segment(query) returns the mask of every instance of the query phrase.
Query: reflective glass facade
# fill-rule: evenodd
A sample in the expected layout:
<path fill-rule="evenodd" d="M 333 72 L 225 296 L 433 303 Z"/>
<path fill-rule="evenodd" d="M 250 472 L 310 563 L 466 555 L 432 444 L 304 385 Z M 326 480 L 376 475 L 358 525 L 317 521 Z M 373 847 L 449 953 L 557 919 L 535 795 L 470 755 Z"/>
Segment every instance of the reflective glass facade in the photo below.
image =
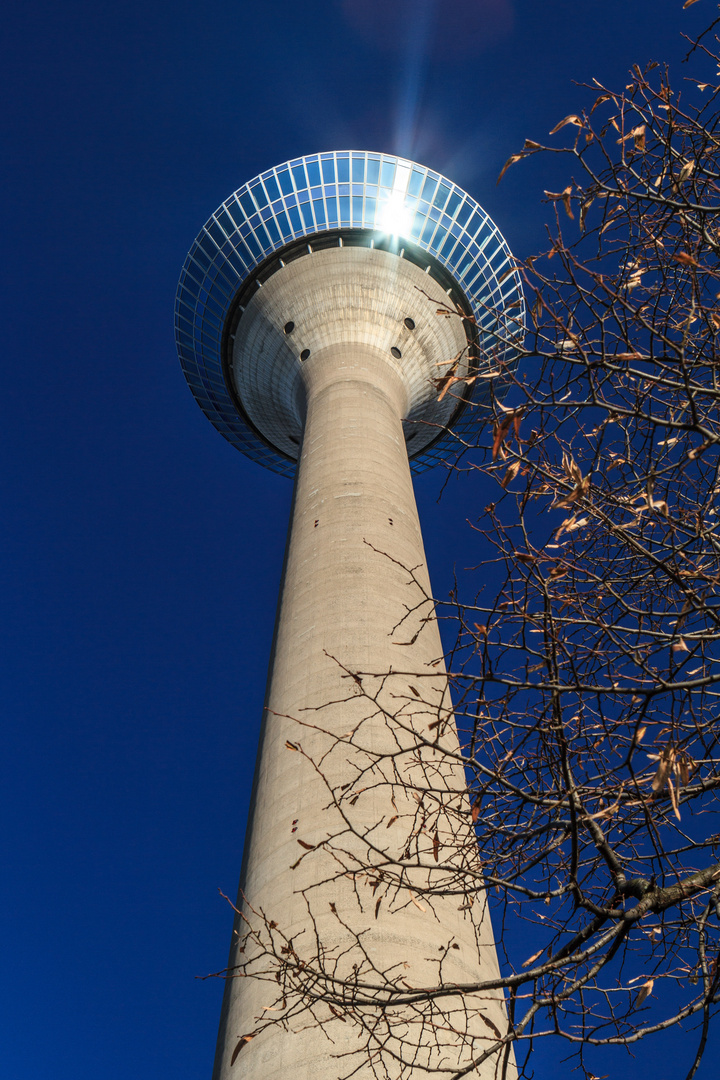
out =
<path fill-rule="evenodd" d="M 265 172 L 236 191 L 205 224 L 189 253 L 181 274 L 176 301 L 176 340 L 183 371 L 200 406 L 221 433 L 248 456 L 276 472 L 292 476 L 296 465 L 265 444 L 241 419 L 226 388 L 222 371 L 221 347 L 224 324 L 236 293 L 261 263 L 293 241 L 347 228 L 397 236 L 399 249 L 404 241 L 431 254 L 452 276 L 465 294 L 479 327 L 481 352 L 511 363 L 515 349 L 498 343 L 498 338 L 520 340 L 525 315 L 521 283 L 506 242 L 490 218 L 470 196 L 441 175 L 409 161 L 391 156 L 364 152 L 346 151 L 316 154 L 294 160 Z M 410 461 L 413 471 L 422 471 L 447 455 L 453 436 L 445 436 Z M 465 409 L 454 428 L 461 435 L 478 422 L 477 410 Z M 472 399 L 481 403 L 489 382 L 478 379 Z"/>

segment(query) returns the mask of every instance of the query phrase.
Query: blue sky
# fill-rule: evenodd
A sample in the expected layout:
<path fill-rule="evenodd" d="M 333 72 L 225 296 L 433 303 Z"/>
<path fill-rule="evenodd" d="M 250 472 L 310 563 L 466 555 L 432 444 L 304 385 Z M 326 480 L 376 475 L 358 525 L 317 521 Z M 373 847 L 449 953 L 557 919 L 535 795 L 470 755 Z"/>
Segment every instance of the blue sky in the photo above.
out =
<path fill-rule="evenodd" d="M 590 99 L 574 82 L 596 78 L 622 87 L 630 63 L 667 58 L 681 80 L 682 32 L 700 29 L 715 10 L 704 0 L 683 13 L 680 0 L 445 0 L 442 15 L 436 0 L 205 1 L 127 0 L 121 5 L 27 1 L 4 13 L 5 53 L 2 64 L 5 309 L 0 481 L 3 512 L 1 692 L 3 723 L 0 905 L 6 932 L 0 994 L 0 1067 L 7 1080 L 147 1080 L 209 1077 L 222 987 L 194 978 L 226 963 L 230 919 L 216 891 L 235 892 L 290 499 L 290 483 L 244 459 L 215 432 L 191 398 L 175 355 L 172 328 L 174 291 L 187 248 L 211 211 L 247 178 L 294 156 L 329 149 L 369 149 L 408 154 L 463 185 L 495 219 L 517 256 L 531 254 L 544 243 L 542 191 L 557 182 L 550 164 L 524 161 L 495 186 L 502 164 L 528 137 L 542 140 L 559 119 Z M 437 505 L 441 476 L 426 473 L 416 484 L 435 591 L 447 594 L 454 570 L 478 561 L 467 524 L 490 498 L 480 482 L 455 483 Z M 655 1055 L 657 1080 L 681 1074 L 677 1042 Z M 560 1075 L 558 1065 L 539 1058 L 538 1075 Z"/>

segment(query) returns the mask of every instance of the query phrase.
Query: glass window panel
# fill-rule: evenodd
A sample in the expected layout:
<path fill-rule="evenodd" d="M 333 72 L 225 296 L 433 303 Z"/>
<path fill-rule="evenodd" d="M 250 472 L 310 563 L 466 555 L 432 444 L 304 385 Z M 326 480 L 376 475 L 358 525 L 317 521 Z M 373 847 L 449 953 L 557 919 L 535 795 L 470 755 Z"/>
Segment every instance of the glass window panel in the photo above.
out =
<path fill-rule="evenodd" d="M 306 161 L 306 169 L 310 186 L 315 186 L 320 185 L 321 181 L 319 161 L 315 160 L 316 161 Z"/>
<path fill-rule="evenodd" d="M 298 211 L 297 207 L 293 206 L 288 209 L 288 213 L 293 230 L 295 234 L 302 232 L 302 228 L 299 211 Z"/>
<path fill-rule="evenodd" d="M 380 186 L 392 188 L 395 172 L 395 163 L 391 161 L 382 161 L 381 172 Z"/>
<path fill-rule="evenodd" d="M 469 293 L 472 293 L 480 283 L 482 276 L 482 271 L 476 271 L 476 268 L 472 268 L 469 272 L 464 285 L 465 290 Z"/>
<path fill-rule="evenodd" d="M 364 193 L 364 185 L 357 183 L 352 183 L 352 193 L 355 197 L 357 195 L 362 196 Z"/>
<path fill-rule="evenodd" d="M 446 212 L 450 217 L 454 216 L 456 210 L 463 196 L 456 190 L 452 192 L 450 199 L 446 208 Z"/>
<path fill-rule="evenodd" d="M 227 235 L 231 237 L 235 231 L 235 226 L 225 209 L 223 207 L 218 211 L 216 216 L 222 228 Z"/>
<path fill-rule="evenodd" d="M 260 255 L 260 251 L 256 241 L 253 235 L 249 234 L 239 246 L 238 244 L 238 249 L 243 257 L 246 258 L 250 266 L 254 265 Z"/>
<path fill-rule="evenodd" d="M 202 278 L 210 265 L 211 260 L 209 260 L 206 254 L 196 245 L 195 249 L 192 256 L 193 260 L 197 265 L 199 269 L 199 274 Z"/>
<path fill-rule="evenodd" d="M 432 201 L 433 195 L 436 185 L 436 181 L 429 176 L 428 176 L 424 183 L 421 195 L 421 198 L 429 203 Z"/>
<path fill-rule="evenodd" d="M 408 194 L 415 196 L 419 196 L 423 184 L 424 174 L 417 169 L 413 169 L 412 171 L 408 188 Z"/>
<path fill-rule="evenodd" d="M 425 217 L 421 213 L 417 213 L 411 231 L 411 238 L 418 239 L 426 221 Z"/>
<path fill-rule="evenodd" d="M 364 159 L 353 158 L 352 163 L 352 181 L 361 183 L 364 181 L 365 163 Z"/>
<path fill-rule="evenodd" d="M 332 197 L 327 199 L 327 215 L 329 224 L 335 226 L 338 224 L 338 213 L 336 198 Z"/>
<path fill-rule="evenodd" d="M 335 183 L 335 170 L 334 161 L 331 159 L 324 159 L 322 162 L 322 169 L 323 181 L 326 183 Z"/>
<path fill-rule="evenodd" d="M 289 171 L 286 167 L 278 171 L 278 176 L 280 184 L 280 187 L 284 195 L 292 194 L 293 189 L 292 182 Z"/>
<path fill-rule="evenodd" d="M 441 225 L 438 228 L 433 241 L 433 248 L 438 251 L 440 246 L 443 242 L 447 233 L 447 229 Z"/>
<path fill-rule="evenodd" d="M 277 226 L 274 220 L 271 219 L 266 222 L 266 228 L 271 239 L 273 246 L 278 245 L 281 241 L 281 237 Z"/>
<path fill-rule="evenodd" d="M 260 222 L 255 227 L 255 234 L 262 251 L 265 252 L 270 246 L 270 242 L 264 227 Z"/>
<path fill-rule="evenodd" d="M 455 267 L 456 277 L 461 278 L 473 261 L 472 257 L 467 250 L 462 256 L 460 260 Z"/>
<path fill-rule="evenodd" d="M 242 276 L 246 270 L 240 258 L 234 250 L 227 251 L 226 258 L 228 263 L 238 274 Z"/>
<path fill-rule="evenodd" d="M 488 237 L 483 238 L 483 233 L 481 233 L 477 239 L 479 247 L 479 252 L 484 252 L 486 248 L 492 239 L 492 234 L 490 231 L 487 236 Z M 495 270 L 495 274 L 499 271 Z"/>
<path fill-rule="evenodd" d="M 226 237 L 215 221 L 211 220 L 206 227 L 207 231 L 211 236 L 220 249 L 226 241 Z"/>
<path fill-rule="evenodd" d="M 323 226 L 326 224 L 325 211 L 322 200 L 315 200 L 313 203 L 316 222 L 318 226 Z"/>
<path fill-rule="evenodd" d="M 422 234 L 422 241 L 424 244 L 428 244 L 436 226 L 436 223 L 432 219 L 428 219 Z"/>
<path fill-rule="evenodd" d="M 341 197 L 339 199 L 341 224 L 346 225 L 350 225 L 350 201 L 349 197 Z"/>
<path fill-rule="evenodd" d="M 213 260 L 217 253 L 217 248 L 210 237 L 207 233 L 203 233 L 201 239 L 199 239 L 199 246 L 210 259 Z"/>
<path fill-rule="evenodd" d="M 307 187 L 307 182 L 303 165 L 300 164 L 291 168 L 295 185 L 297 190 Z"/>
<path fill-rule="evenodd" d="M 271 173 L 264 181 L 265 190 L 271 202 L 274 201 L 280 197 L 280 193 L 277 182 L 274 176 Z"/>
<path fill-rule="evenodd" d="M 466 231 L 469 236 L 475 236 L 483 223 L 483 217 L 476 211 L 472 216 L 466 227 Z"/>
<path fill-rule="evenodd" d="M 221 301 L 221 297 L 214 296 L 207 299 L 206 306 L 206 310 L 203 319 L 203 326 L 206 330 L 209 327 L 219 325 L 218 319 L 223 316 L 223 307 Z M 217 316 L 213 319 L 213 313 Z"/>
<path fill-rule="evenodd" d="M 287 240 L 292 236 L 292 230 L 288 218 L 285 212 L 281 210 L 277 214 L 278 223 L 284 239 Z"/>
<path fill-rule="evenodd" d="M 301 204 L 301 209 L 306 229 L 314 229 L 314 223 L 312 215 L 312 204 L 309 202 Z"/>
<path fill-rule="evenodd" d="M 238 198 L 246 217 L 250 217 L 255 213 L 256 208 L 248 191 L 239 193 Z"/>
<path fill-rule="evenodd" d="M 350 165 L 347 156 L 338 156 L 337 163 L 337 169 L 338 181 L 346 183 L 349 182 Z"/>
<path fill-rule="evenodd" d="M 380 164 L 379 160 L 372 159 L 368 159 L 367 164 L 367 184 L 379 184 Z"/>
<path fill-rule="evenodd" d="M 450 190 L 446 185 L 440 184 L 434 200 L 434 206 L 441 210 L 443 209 L 450 193 Z"/>
<path fill-rule="evenodd" d="M 268 201 L 264 191 L 260 184 L 251 185 L 251 192 L 259 208 L 261 209 L 267 205 Z"/>
<path fill-rule="evenodd" d="M 361 196 L 353 196 L 352 201 L 352 205 L 353 221 L 355 225 L 362 225 L 363 221 L 363 200 Z"/>
<path fill-rule="evenodd" d="M 466 200 L 459 209 L 456 219 L 460 226 L 464 226 L 472 212 L 472 205 Z"/>
<path fill-rule="evenodd" d="M 345 196 L 350 194 L 350 184 L 338 184 L 338 194 Z"/>
<path fill-rule="evenodd" d="M 192 267 L 197 274 L 197 268 L 192 264 L 187 264 L 184 275 L 183 284 L 178 293 L 178 304 L 183 303 L 194 309 L 195 299 L 199 290 L 199 286 L 192 280 L 189 271 Z"/>
<path fill-rule="evenodd" d="M 365 222 L 368 227 L 372 227 L 375 221 L 376 211 L 376 198 L 366 198 L 365 205 Z"/>

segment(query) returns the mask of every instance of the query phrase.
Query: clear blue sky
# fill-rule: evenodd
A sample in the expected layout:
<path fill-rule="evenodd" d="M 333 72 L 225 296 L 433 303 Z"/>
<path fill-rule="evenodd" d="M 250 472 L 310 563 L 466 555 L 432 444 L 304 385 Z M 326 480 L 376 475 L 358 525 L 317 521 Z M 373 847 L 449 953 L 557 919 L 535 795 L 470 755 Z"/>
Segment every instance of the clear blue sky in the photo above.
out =
<path fill-rule="evenodd" d="M 24 0 L 5 11 L 2 92 L 4 294 L 2 382 L 2 710 L 0 888 L 4 946 L 0 987 L 0 1074 L 7 1080 L 196 1080 L 210 1075 L 222 986 L 194 977 L 225 966 L 231 919 L 216 890 L 236 890 L 291 484 L 242 458 L 207 423 L 183 381 L 172 340 L 173 296 L 187 248 L 211 211 L 247 178 L 292 156 L 335 148 L 384 150 L 412 156 L 463 185 L 494 217 L 517 255 L 530 254 L 543 243 L 542 190 L 556 182 L 546 166 L 526 161 L 494 186 L 505 158 L 589 100 L 572 81 L 597 78 L 622 86 L 630 63 L 669 58 L 682 79 L 680 31 L 700 29 L 716 9 L 705 0 L 682 13 L 680 0 L 331 0 L 257 2 L 126 0 L 117 4 Z M 416 485 L 436 592 L 449 590 L 453 568 L 476 562 L 473 535 L 464 523 L 490 499 L 480 484 L 456 484 L 436 506 L 441 476 L 426 474 Z M 656 1080 L 684 1075 L 668 1042 L 652 1069 Z M 538 1059 L 538 1076 L 562 1076 L 562 1066 Z"/>

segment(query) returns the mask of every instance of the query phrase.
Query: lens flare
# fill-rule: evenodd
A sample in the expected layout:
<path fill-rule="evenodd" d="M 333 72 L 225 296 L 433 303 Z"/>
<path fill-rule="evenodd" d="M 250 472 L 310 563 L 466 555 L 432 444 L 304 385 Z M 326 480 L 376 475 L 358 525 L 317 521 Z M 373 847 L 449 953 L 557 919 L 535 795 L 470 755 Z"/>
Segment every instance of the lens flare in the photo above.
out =
<path fill-rule="evenodd" d="M 413 212 L 406 204 L 406 193 L 411 170 L 408 166 L 399 163 L 397 166 L 393 186 L 388 198 L 379 208 L 378 225 L 381 230 L 393 236 L 405 236 L 409 234 L 413 218 Z"/>

